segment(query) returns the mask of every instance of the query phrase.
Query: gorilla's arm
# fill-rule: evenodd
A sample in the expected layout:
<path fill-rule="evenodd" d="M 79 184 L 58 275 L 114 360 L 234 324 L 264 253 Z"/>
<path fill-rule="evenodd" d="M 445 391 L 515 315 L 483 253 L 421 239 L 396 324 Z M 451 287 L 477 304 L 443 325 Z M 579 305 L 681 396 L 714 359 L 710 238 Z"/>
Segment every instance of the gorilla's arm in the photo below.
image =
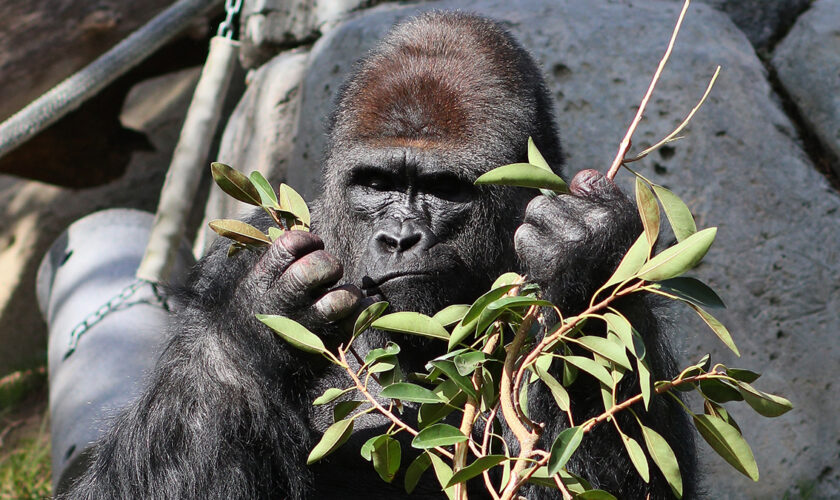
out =
<path fill-rule="evenodd" d="M 97 499 L 176 498 L 251 499 L 272 497 L 303 498 L 311 478 L 304 461 L 312 443 L 306 415 L 310 402 L 306 390 L 313 376 L 325 364 L 322 358 L 292 349 L 255 318 L 256 313 L 288 315 L 329 336 L 333 330 L 330 321 L 352 312 L 360 293 L 350 286 L 323 293 L 343 275 L 340 264 L 323 250 L 323 242 L 312 233 L 288 232 L 264 252 L 241 252 L 228 260 L 225 242 L 218 242 L 211 254 L 200 263 L 181 298 L 182 305 L 170 326 L 171 338 L 152 375 L 145 393 L 114 421 L 114 426 L 95 447 L 92 465 L 67 495 L 60 497 Z"/>
<path fill-rule="evenodd" d="M 570 184 L 570 194 L 550 198 L 540 195 L 528 205 L 523 224 L 516 233 L 516 248 L 530 277 L 540 284 L 547 299 L 554 303 L 567 315 L 577 314 L 586 308 L 592 295 L 610 276 L 628 249 L 643 230 L 636 206 L 613 182 L 594 170 L 586 170 L 577 174 Z M 586 477 L 597 487 L 603 488 L 622 498 L 671 499 L 673 495 L 654 463 L 650 463 L 651 481 L 647 485 L 639 478 L 612 423 L 602 423 L 585 439 L 569 465 L 570 470 Z M 684 498 L 694 498 L 694 472 L 693 438 L 687 418 L 677 402 L 668 396 L 654 397 L 647 412 L 640 404 L 634 408 L 644 425 L 653 428 L 670 443 L 678 458 L 684 481 Z M 641 334 L 647 347 L 645 360 L 656 380 L 669 378 L 675 374 L 675 364 L 666 338 L 650 297 L 632 295 L 612 303 Z M 569 388 L 575 424 L 604 412 L 598 385 L 591 377 L 582 376 Z M 533 411 L 549 424 L 543 439 L 548 447 L 558 432 L 569 426 L 565 419 L 548 417 L 559 413 L 548 391 L 541 391 L 532 398 Z M 633 371 L 625 374 L 617 389 L 617 401 L 623 401 L 639 393 L 638 375 Z M 644 444 L 638 424 L 629 412 L 622 412 L 616 419 L 623 432 Z M 554 498 L 547 490 L 535 488 L 529 493 L 529 499 Z M 559 379 L 561 363 L 554 362 L 551 369 Z"/>

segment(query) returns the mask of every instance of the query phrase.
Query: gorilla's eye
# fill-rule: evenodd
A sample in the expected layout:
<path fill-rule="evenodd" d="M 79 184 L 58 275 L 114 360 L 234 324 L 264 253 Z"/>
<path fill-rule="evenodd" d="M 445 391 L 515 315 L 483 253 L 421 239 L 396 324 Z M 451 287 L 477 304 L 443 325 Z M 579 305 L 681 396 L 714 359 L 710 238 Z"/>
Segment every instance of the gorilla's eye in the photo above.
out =
<path fill-rule="evenodd" d="M 440 174 L 425 179 L 421 188 L 426 192 L 438 198 L 449 201 L 458 202 L 464 202 L 470 199 L 474 190 L 473 186 L 455 175 L 444 174 Z"/>
<path fill-rule="evenodd" d="M 379 171 L 371 169 L 366 169 L 355 172 L 353 175 L 351 184 L 379 191 L 388 191 L 394 189 L 394 183 L 388 175 Z"/>

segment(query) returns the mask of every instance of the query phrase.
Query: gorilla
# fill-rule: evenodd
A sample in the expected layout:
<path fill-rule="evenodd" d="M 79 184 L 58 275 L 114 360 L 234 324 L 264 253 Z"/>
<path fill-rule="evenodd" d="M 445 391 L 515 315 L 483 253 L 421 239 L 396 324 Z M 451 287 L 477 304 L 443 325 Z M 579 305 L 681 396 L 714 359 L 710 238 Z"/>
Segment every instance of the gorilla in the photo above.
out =
<path fill-rule="evenodd" d="M 570 193 L 550 198 L 522 188 L 473 185 L 477 176 L 500 165 L 526 161 L 529 135 L 558 174 L 563 160 L 549 96 L 538 66 L 512 36 L 493 21 L 462 13 L 429 12 L 399 25 L 358 65 L 341 90 L 328 126 L 328 142 L 323 171 L 324 192 L 313 205 L 312 232 L 288 231 L 264 251 L 227 255 L 227 242 L 219 240 L 192 272 L 168 331 L 169 341 L 141 397 L 112 421 L 112 427 L 96 445 L 90 467 L 61 498 L 74 499 L 324 499 L 405 499 L 400 477 L 391 484 L 381 481 L 358 453 L 360 443 L 389 425 L 373 415 L 338 452 L 308 468 L 305 458 L 330 420 L 325 410 L 314 410 L 310 402 L 327 387 L 347 385 L 343 375 L 321 358 L 292 348 L 256 319 L 255 314 L 282 314 L 304 324 L 334 347 L 349 338 L 345 323 L 374 297 L 389 301 L 392 311 L 411 310 L 431 314 L 453 303 L 471 303 L 504 271 L 518 271 L 540 285 L 544 295 L 569 315 L 581 310 L 593 293 L 609 276 L 642 229 L 635 205 L 609 180 L 593 170 L 580 172 L 570 183 Z M 609 424 L 597 426 L 568 464 L 568 469 L 624 499 L 674 498 L 664 479 L 652 465 L 649 484 L 638 477 L 615 430 Z M 637 410 L 644 423 L 664 436 L 676 451 L 682 472 L 686 499 L 695 495 L 693 438 L 680 405 L 669 397 L 655 397 L 648 412 Z M 647 298 L 628 298 L 618 306 L 645 337 L 649 363 L 657 379 L 671 376 L 675 366 L 658 318 Z M 546 423 L 543 447 L 569 424 L 549 396 L 535 388 L 529 399 L 531 418 Z M 576 422 L 602 412 L 598 388 L 580 377 L 570 388 Z M 403 372 L 411 372 L 442 351 L 439 342 L 401 337 Z M 368 331 L 355 344 L 361 355 L 391 338 L 386 332 Z M 411 498 L 444 498 L 429 471 Z M 530 500 L 563 498 L 558 491 L 535 486 L 522 492 Z M 625 412 L 618 417 L 624 431 L 641 441 L 635 420 Z M 637 383 L 629 373 L 620 386 L 620 400 L 631 395 Z M 270 225 L 269 217 L 256 213 L 247 220 L 264 230 Z M 472 498 L 485 498 L 483 485 L 470 488 Z"/>

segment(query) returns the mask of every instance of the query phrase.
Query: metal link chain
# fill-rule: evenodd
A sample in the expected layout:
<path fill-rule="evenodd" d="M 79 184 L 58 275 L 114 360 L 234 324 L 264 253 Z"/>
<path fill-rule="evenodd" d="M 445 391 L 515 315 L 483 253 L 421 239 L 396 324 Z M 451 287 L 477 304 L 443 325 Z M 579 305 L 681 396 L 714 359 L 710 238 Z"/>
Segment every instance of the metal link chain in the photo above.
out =
<path fill-rule="evenodd" d="M 101 321 L 111 313 L 126 305 L 131 298 L 143 285 L 147 284 L 151 285 L 155 300 L 151 302 L 161 306 L 169 312 L 169 308 L 165 298 L 160 292 L 156 284 L 143 280 L 138 279 L 133 282 L 124 288 L 115 296 L 92 313 L 87 316 L 71 330 L 68 349 L 62 359 L 65 360 L 74 353 L 78 345 L 80 339 L 88 330 Z M 127 304 L 130 306 L 139 303 L 151 303 L 148 301 L 144 300 Z"/>
<path fill-rule="evenodd" d="M 234 19 L 240 14 L 243 2 L 243 0 L 225 0 L 226 17 L 219 26 L 217 36 L 233 39 L 234 31 Z"/>

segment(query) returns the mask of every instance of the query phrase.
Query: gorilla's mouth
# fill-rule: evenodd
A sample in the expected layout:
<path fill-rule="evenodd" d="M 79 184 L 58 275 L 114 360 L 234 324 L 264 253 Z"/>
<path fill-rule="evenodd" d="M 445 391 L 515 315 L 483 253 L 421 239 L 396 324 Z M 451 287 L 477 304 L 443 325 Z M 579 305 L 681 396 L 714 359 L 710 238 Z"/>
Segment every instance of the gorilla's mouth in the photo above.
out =
<path fill-rule="evenodd" d="M 423 271 L 397 271 L 393 272 L 389 272 L 377 277 L 365 276 L 362 279 L 362 290 L 366 292 L 377 292 L 380 287 L 385 284 L 394 281 L 400 280 L 401 278 L 416 279 L 422 277 L 432 277 L 435 273 Z"/>

